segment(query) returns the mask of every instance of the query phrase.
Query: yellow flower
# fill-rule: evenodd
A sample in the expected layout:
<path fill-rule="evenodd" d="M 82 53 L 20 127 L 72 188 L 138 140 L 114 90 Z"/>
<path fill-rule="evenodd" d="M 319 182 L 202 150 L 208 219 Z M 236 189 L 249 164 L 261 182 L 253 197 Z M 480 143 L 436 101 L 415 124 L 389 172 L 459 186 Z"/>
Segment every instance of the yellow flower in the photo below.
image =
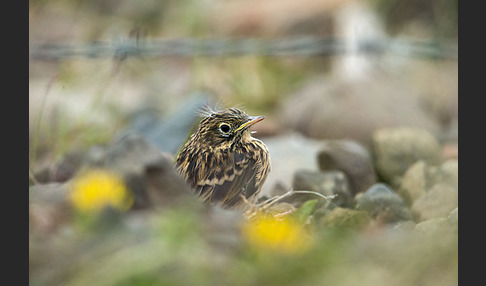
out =
<path fill-rule="evenodd" d="M 306 232 L 303 226 L 296 221 L 289 217 L 278 219 L 270 215 L 259 214 L 255 217 L 245 222 L 243 226 L 243 235 L 250 244 L 258 249 L 274 251 L 282 253 L 297 253 L 307 250 L 311 244 L 311 237 Z"/>
<path fill-rule="evenodd" d="M 81 173 L 75 178 L 71 186 L 71 194 L 70 199 L 75 208 L 83 212 L 87 212 L 92 211 L 97 212 L 107 206 L 110 206 L 116 209 L 123 210 L 129 209 L 133 203 L 133 196 L 127 189 L 121 178 L 116 174 L 108 170 L 96 169 Z"/>

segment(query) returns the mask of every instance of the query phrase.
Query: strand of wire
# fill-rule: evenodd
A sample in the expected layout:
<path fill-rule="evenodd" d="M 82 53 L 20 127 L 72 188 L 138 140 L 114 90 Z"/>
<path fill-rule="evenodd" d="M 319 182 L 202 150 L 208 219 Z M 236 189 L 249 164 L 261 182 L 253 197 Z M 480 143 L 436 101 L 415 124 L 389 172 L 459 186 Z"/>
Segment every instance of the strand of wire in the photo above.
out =
<path fill-rule="evenodd" d="M 197 56 L 216 57 L 224 57 L 249 55 L 270 56 L 324 56 L 341 55 L 353 53 L 368 54 L 378 54 L 391 53 L 399 56 L 458 60 L 458 48 L 457 41 L 430 41 L 410 39 L 365 39 L 358 41 L 358 45 L 349 45 L 347 39 L 312 37 L 299 37 L 297 38 L 267 39 L 251 38 L 207 38 L 203 39 L 191 38 L 169 39 L 143 39 L 129 38 L 108 42 L 92 42 L 84 44 L 46 44 L 30 43 L 29 55 L 31 60 L 63 60 L 77 58 L 112 58 L 124 59 L 130 57 L 156 58 L 161 57 L 193 57 Z"/>

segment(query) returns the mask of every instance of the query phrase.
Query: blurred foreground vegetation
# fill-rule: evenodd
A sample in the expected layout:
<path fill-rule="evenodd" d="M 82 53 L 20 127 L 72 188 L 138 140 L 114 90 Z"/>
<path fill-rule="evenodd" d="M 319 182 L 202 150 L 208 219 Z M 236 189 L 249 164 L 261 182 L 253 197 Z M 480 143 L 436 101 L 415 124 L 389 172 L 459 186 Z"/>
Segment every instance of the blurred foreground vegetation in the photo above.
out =
<path fill-rule="evenodd" d="M 440 228 L 423 232 L 407 230 L 406 226 L 387 227 L 371 220 L 338 220 L 333 226 L 316 219 L 316 199 L 302 206 L 291 215 L 277 217 L 267 213 L 255 212 L 246 219 L 242 213 L 216 208 L 207 208 L 190 201 L 182 201 L 170 208 L 162 210 L 144 210 L 124 212 L 115 206 L 88 210 L 81 208 L 71 214 L 72 222 L 53 235 L 46 236 L 34 231 L 30 236 L 30 275 L 31 285 L 250 285 L 455 285 L 457 277 L 458 233 L 453 224 L 446 223 Z M 79 203 L 76 198 L 72 198 L 74 206 Z"/>

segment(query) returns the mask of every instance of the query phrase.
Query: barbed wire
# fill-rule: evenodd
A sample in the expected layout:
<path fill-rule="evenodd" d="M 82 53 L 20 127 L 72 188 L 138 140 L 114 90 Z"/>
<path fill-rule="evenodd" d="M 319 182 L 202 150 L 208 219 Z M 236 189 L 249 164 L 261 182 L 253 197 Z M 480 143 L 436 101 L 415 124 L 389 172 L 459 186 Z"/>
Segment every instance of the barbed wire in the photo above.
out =
<path fill-rule="evenodd" d="M 391 53 L 399 56 L 416 57 L 431 59 L 458 59 L 458 48 L 457 41 L 445 41 L 406 39 L 363 39 L 350 46 L 348 39 L 329 37 L 298 37 L 294 38 L 267 39 L 257 38 L 206 38 L 150 39 L 125 38 L 108 42 L 99 41 L 82 44 L 57 44 L 53 43 L 45 44 L 29 43 L 29 56 L 31 60 L 37 60 L 52 61 L 79 58 L 106 58 L 111 57 L 121 59 L 132 57 L 154 58 L 163 57 L 193 57 L 197 56 L 214 57 L 225 57 L 249 55 L 272 56 L 328 56 L 354 53 L 367 54 L 378 54 Z"/>

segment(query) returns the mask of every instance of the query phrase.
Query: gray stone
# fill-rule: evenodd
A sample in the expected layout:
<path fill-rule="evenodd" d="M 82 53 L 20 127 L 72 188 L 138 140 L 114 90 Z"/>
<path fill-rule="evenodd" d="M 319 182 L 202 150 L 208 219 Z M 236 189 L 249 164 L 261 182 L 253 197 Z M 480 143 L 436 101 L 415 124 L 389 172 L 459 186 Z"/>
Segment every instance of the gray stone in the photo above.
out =
<path fill-rule="evenodd" d="M 91 152 L 91 159 L 86 167 L 89 168 L 105 168 L 119 172 L 123 177 L 126 184 L 134 195 L 134 208 L 144 208 L 150 206 L 163 206 L 170 205 L 174 199 L 192 196 L 192 192 L 187 184 L 180 178 L 175 169 L 172 156 L 161 152 L 157 147 L 150 143 L 140 136 L 134 134 L 130 134 L 122 138 L 117 142 L 111 146 L 102 148 L 97 147 Z"/>
<path fill-rule="evenodd" d="M 259 200 L 262 201 L 269 199 L 269 198 L 283 195 L 291 190 L 291 188 L 290 186 L 286 186 L 281 182 L 277 181 L 274 186 L 272 190 L 269 192 L 269 196 L 260 196 Z"/>
<path fill-rule="evenodd" d="M 421 222 L 416 225 L 413 231 L 414 233 L 427 234 L 436 232 L 442 230 L 444 230 L 447 222 L 447 219 L 443 218 L 433 218 L 435 219 L 431 219 L 424 221 Z"/>
<path fill-rule="evenodd" d="M 53 182 L 65 182 L 72 178 L 76 173 L 83 163 L 85 158 L 85 152 L 78 150 L 66 153 L 60 161 L 55 163 L 51 166 L 45 167 L 35 172 L 34 177 L 38 183 L 43 184 Z"/>
<path fill-rule="evenodd" d="M 184 182 L 177 173 L 170 161 L 160 160 L 159 162 L 155 162 L 146 166 L 144 174 L 144 177 L 147 189 L 149 200 L 153 206 L 172 206 L 182 201 L 184 205 L 194 204 L 196 205 L 201 202 L 196 202 L 196 196 L 190 188 L 189 185 Z"/>
<path fill-rule="evenodd" d="M 448 216 L 452 210 L 458 206 L 458 190 L 446 184 L 440 183 L 435 185 L 428 191 L 419 198 L 414 202 L 411 208 L 414 215 L 417 221 L 422 221 L 435 218 L 444 218 Z"/>
<path fill-rule="evenodd" d="M 142 173 L 147 165 L 158 163 L 168 165 L 173 165 L 163 153 L 152 144 L 150 143 L 141 136 L 134 134 L 130 134 L 121 138 L 110 146 L 106 147 L 101 150 L 97 150 L 97 155 L 96 159 L 89 162 L 89 167 L 102 167 L 116 170 L 125 173 L 131 172 L 134 173 Z"/>
<path fill-rule="evenodd" d="M 367 145 L 375 130 L 386 127 L 409 126 L 422 128 L 434 134 L 439 133 L 439 124 L 430 111 L 424 108 L 423 100 L 417 92 L 411 89 L 410 85 L 398 80 L 393 80 L 388 76 L 374 74 L 371 78 L 355 81 L 341 81 L 322 77 L 311 80 L 299 90 L 284 101 L 279 117 L 284 126 L 296 130 L 309 137 L 325 139 L 351 139 Z"/>
<path fill-rule="evenodd" d="M 318 159 L 319 169 L 323 171 L 337 170 L 342 172 L 347 176 L 352 194 L 354 195 L 357 193 L 365 191 L 376 182 L 376 175 L 370 154 L 367 149 L 357 142 L 349 140 L 329 140 L 324 142 L 318 153 Z"/>
<path fill-rule="evenodd" d="M 355 198 L 357 203 L 356 208 L 358 210 L 365 210 L 374 218 L 385 223 L 391 223 L 404 220 L 412 220 L 412 215 L 410 211 L 407 207 L 403 199 L 386 185 L 381 183 L 377 183 L 370 188 L 365 192 Z"/>
<path fill-rule="evenodd" d="M 441 149 L 435 137 L 430 133 L 423 129 L 404 127 L 399 128 L 386 128 L 375 131 L 372 138 L 372 150 L 375 161 L 376 169 L 378 173 L 383 179 L 387 183 L 397 188 L 400 184 L 402 177 L 409 167 L 418 161 L 422 160 L 431 165 L 437 165 L 441 163 L 442 157 Z"/>
<path fill-rule="evenodd" d="M 294 191 L 301 190 L 311 191 L 319 193 L 325 196 L 337 195 L 332 201 L 333 205 L 350 207 L 352 204 L 352 196 L 346 176 L 341 171 L 329 171 L 325 172 L 305 170 L 298 170 L 294 175 L 292 187 Z M 293 202 L 303 202 L 312 199 L 320 199 L 316 195 L 310 194 L 294 194 L 291 198 Z"/>
<path fill-rule="evenodd" d="M 195 97 L 182 103 L 181 107 L 173 113 L 163 118 L 158 114 L 152 111 L 148 110 L 141 111 L 136 114 L 132 120 L 130 128 L 126 131 L 121 136 L 134 133 L 139 135 L 162 151 L 175 155 L 182 146 L 190 134 L 192 130 L 197 123 L 200 112 L 208 101 L 209 95 L 203 94 L 196 94 Z"/>

